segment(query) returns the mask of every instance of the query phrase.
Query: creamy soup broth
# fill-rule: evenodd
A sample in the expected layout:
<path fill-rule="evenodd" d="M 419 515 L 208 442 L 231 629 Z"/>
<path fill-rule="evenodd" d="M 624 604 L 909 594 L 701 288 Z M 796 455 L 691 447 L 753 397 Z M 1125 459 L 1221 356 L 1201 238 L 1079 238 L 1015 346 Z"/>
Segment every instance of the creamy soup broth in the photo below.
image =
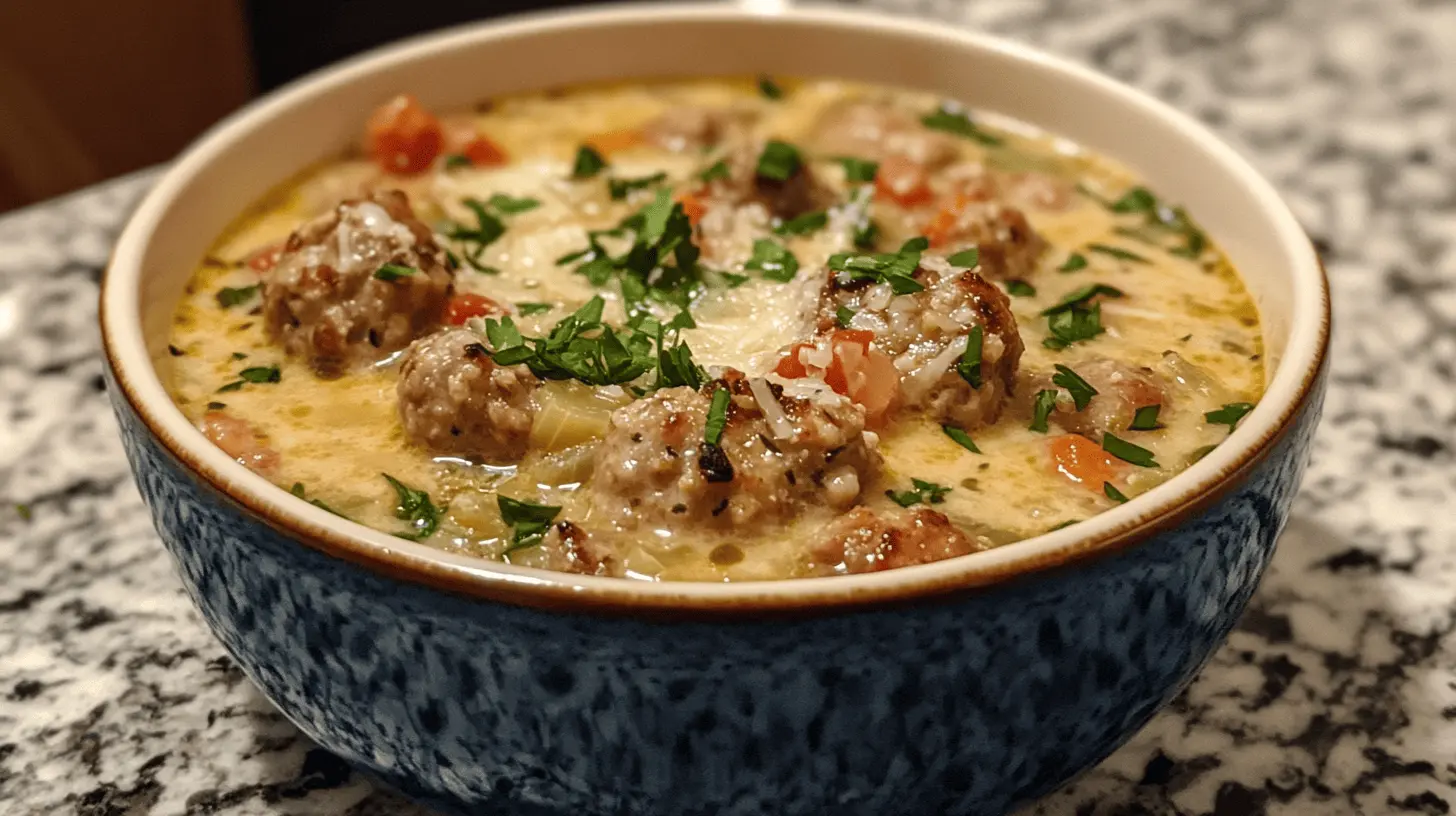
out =
<path fill-rule="evenodd" d="M 829 80 L 719 79 L 596 86 L 492 99 L 472 111 L 437 117 L 410 100 L 389 100 L 362 129 L 361 147 L 293 178 L 241 216 L 201 262 L 176 311 L 167 376 L 176 404 L 223 449 L 279 486 L 345 517 L 448 550 L 525 565 L 645 579 L 751 580 L 860 572 L 925 562 L 1007 544 L 1098 514 L 1170 478 L 1223 440 L 1265 385 L 1258 313 L 1234 270 L 1189 217 L 1117 163 L 1019 123 L 972 114 L 929 94 Z M 585 307 L 575 350 L 564 361 L 532 346 Z"/>

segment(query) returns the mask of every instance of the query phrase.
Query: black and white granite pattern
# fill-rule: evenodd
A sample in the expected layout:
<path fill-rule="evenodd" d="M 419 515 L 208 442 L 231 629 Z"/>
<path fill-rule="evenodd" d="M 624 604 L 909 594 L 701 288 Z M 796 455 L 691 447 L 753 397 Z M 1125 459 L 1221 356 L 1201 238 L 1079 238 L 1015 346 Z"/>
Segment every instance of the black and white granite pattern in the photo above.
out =
<path fill-rule="evenodd" d="M 965 23 L 1014 36 L 1095 65 L 1200 117 L 1253 159 L 1283 191 L 1321 247 L 1336 289 L 1333 381 L 1311 471 L 1271 571 L 1238 630 L 1190 689 L 1123 749 L 1074 785 L 1026 809 L 1021 816 L 1099 816 L 1381 813 L 1448 814 L 1456 807 L 1456 511 L 1456 111 L 1456 2 L 1445 0 L 873 0 L 869 5 Z M 422 814 L 391 794 L 381 793 L 299 735 L 241 676 L 190 609 L 130 481 L 103 392 L 94 321 L 99 271 L 121 222 L 153 177 L 143 174 L 0 219 L 0 638 L 0 813 L 138 816 L 142 814 Z"/>

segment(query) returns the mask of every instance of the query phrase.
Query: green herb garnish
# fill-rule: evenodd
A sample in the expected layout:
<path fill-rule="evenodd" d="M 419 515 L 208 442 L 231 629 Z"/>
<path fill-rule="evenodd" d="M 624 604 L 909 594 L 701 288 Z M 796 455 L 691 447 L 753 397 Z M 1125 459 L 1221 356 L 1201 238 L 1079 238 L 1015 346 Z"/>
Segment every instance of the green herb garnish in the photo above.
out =
<path fill-rule="evenodd" d="M 249 286 L 239 287 L 223 287 L 216 294 L 216 300 L 222 308 L 230 308 L 250 301 L 259 295 L 262 287 L 260 283 Z"/>
<path fill-rule="evenodd" d="M 1049 429 L 1048 418 L 1056 406 L 1057 396 L 1057 391 L 1052 389 L 1043 389 L 1036 394 L 1033 412 L 1033 419 L 1029 427 L 1030 430 L 1041 433 L 1047 433 Z"/>
<path fill-rule="evenodd" d="M 758 159 L 756 170 L 756 176 L 780 182 L 789 180 L 798 172 L 802 165 L 802 160 L 796 147 L 781 141 L 773 140 L 766 143 Z"/>
<path fill-rule="evenodd" d="M 240 390 L 246 383 L 240 379 L 225 384 L 217 389 L 216 393 L 226 393 Z"/>
<path fill-rule="evenodd" d="M 953 489 L 916 478 L 911 478 L 913 489 L 900 492 L 886 490 L 886 496 L 902 507 L 908 507 L 918 504 L 935 504 L 944 502 L 944 495 Z"/>
<path fill-rule="evenodd" d="M 278 383 L 281 379 L 281 372 L 277 363 L 269 366 L 257 366 L 246 368 L 240 371 L 238 375 L 241 380 L 251 383 Z"/>
<path fill-rule="evenodd" d="M 1000 137 L 983 130 L 975 124 L 967 113 L 952 107 L 944 105 L 937 110 L 922 117 L 921 122 L 925 127 L 949 133 L 989 146 L 999 146 L 1004 142 Z"/>
<path fill-rule="evenodd" d="M 412 267 L 400 264 L 392 263 L 385 263 L 374 272 L 373 277 L 382 281 L 392 282 L 418 274 L 418 270 Z"/>
<path fill-rule="evenodd" d="M 1122 248 L 1100 243 L 1093 243 L 1086 246 L 1087 251 L 1095 252 L 1125 261 L 1133 262 L 1141 264 L 1149 264 L 1150 262 L 1147 258 Z"/>
<path fill-rule="evenodd" d="M 1122 460 L 1140 467 L 1149 468 L 1160 467 L 1154 460 L 1152 452 L 1134 444 L 1121 439 L 1110 433 L 1104 432 L 1102 438 L 1102 448 L 1109 453 Z"/>
<path fill-rule="evenodd" d="M 835 313 L 837 324 L 842 328 L 848 328 L 856 312 L 845 306 L 838 306 Z"/>
<path fill-rule="evenodd" d="M 445 169 L 455 169 L 474 166 L 472 161 L 466 154 L 450 154 L 445 157 L 443 164 Z"/>
<path fill-rule="evenodd" d="M 771 78 L 765 75 L 758 78 L 758 88 L 762 96 L 771 100 L 779 100 L 783 98 L 784 92 L 780 86 Z"/>
<path fill-rule="evenodd" d="M 1109 482 L 1104 482 L 1103 493 L 1110 499 L 1120 504 L 1128 501 L 1127 497 Z"/>
<path fill-rule="evenodd" d="M 1219 424 L 1228 426 L 1231 432 L 1235 429 L 1239 421 L 1255 407 L 1252 403 L 1231 403 L 1223 405 L 1220 409 L 1205 413 L 1205 420 L 1211 424 Z"/>
<path fill-rule="evenodd" d="M 503 550 L 503 555 L 538 545 L 561 510 L 561 507 L 540 504 L 528 501 L 514 499 L 497 494 L 498 508 L 503 522 L 512 528 L 511 544 Z"/>
<path fill-rule="evenodd" d="M 1142 431 L 1159 429 L 1158 418 L 1161 407 L 1160 403 L 1139 407 L 1135 411 L 1134 417 L 1128 429 Z"/>
<path fill-rule="evenodd" d="M 1045 317 L 1074 310 L 1079 307 L 1085 306 L 1096 297 L 1103 296 L 1114 298 L 1124 297 L 1124 292 L 1116 288 L 1105 284 L 1095 283 L 1080 288 L 1067 295 L 1055 305 L 1044 310 L 1040 314 Z"/>
<path fill-rule="evenodd" d="M 942 425 L 942 429 L 945 434 L 962 447 L 971 452 L 979 454 L 982 453 L 967 432 L 959 428 L 949 425 Z"/>
<path fill-rule="evenodd" d="M 896 294 L 910 294 L 921 291 L 926 288 L 914 279 L 913 275 L 919 263 L 921 255 L 928 246 L 928 240 L 922 236 L 910 239 L 904 243 L 898 252 L 873 254 L 837 253 L 828 259 L 829 270 L 848 273 L 851 280 L 869 280 L 888 283 Z"/>
<path fill-rule="evenodd" d="M 878 162 L 848 156 L 835 158 L 843 167 L 847 183 L 868 183 L 874 181 L 879 167 Z"/>
<path fill-rule="evenodd" d="M 1048 322 L 1049 336 L 1043 339 L 1043 345 L 1048 349 L 1060 350 L 1074 343 L 1091 339 L 1104 331 L 1100 321 L 1100 304 L 1093 304 L 1090 308 L 1078 307 L 1052 315 Z"/>
<path fill-rule="evenodd" d="M 1054 365 L 1056 372 L 1051 379 L 1053 383 L 1067 390 L 1073 400 L 1076 410 L 1080 411 L 1086 408 L 1090 401 L 1098 392 L 1095 388 L 1071 369 L 1061 364 Z"/>
<path fill-rule="evenodd" d="M 515 304 L 517 309 L 522 316 L 531 316 L 543 313 L 548 312 L 553 308 L 553 304 L 537 302 L 519 302 Z"/>
<path fill-rule="evenodd" d="M 1207 445 L 1195 449 L 1189 456 L 1189 463 L 1190 465 L 1199 461 L 1210 453 L 1216 449 L 1217 445 Z"/>
<path fill-rule="evenodd" d="M 234 361 L 239 361 L 247 359 L 248 355 L 246 353 L 238 352 L 233 352 L 231 355 L 231 359 Z"/>
<path fill-rule="evenodd" d="M 963 379 L 975 389 L 979 389 L 982 384 L 982 370 L 983 327 L 978 325 L 972 328 L 967 337 L 967 344 L 961 359 L 957 365 L 957 371 Z"/>
<path fill-rule="evenodd" d="M 798 216 L 784 222 L 773 230 L 777 235 L 806 235 L 817 231 L 826 226 L 828 219 L 827 214 L 822 211 L 815 211 Z"/>
<path fill-rule="evenodd" d="M 491 196 L 486 205 L 501 215 L 512 215 L 538 208 L 541 204 L 540 200 L 528 197 L 518 198 L 497 192 Z"/>
<path fill-rule="evenodd" d="M 631 179 L 608 179 L 608 188 L 610 196 L 613 200 L 625 200 L 631 192 L 655 186 L 665 181 L 667 177 L 666 172 L 659 172 L 648 176 Z"/>
<path fill-rule="evenodd" d="M 728 404 L 731 396 L 727 387 L 721 387 L 714 391 L 706 420 L 704 440 L 710 445 L 719 445 L 723 431 L 726 425 Z"/>
<path fill-rule="evenodd" d="M 588 179 L 594 177 L 607 167 L 607 163 L 603 156 L 595 149 L 588 145 L 583 145 L 578 148 L 571 173 L 572 179 Z"/>
<path fill-rule="evenodd" d="M 342 513 L 336 510 L 321 500 L 316 498 L 310 499 L 306 497 L 304 485 L 300 482 L 295 482 L 290 489 L 290 493 L 298 498 L 306 500 L 312 505 L 342 518 L 349 518 Z"/>
<path fill-rule="evenodd" d="M 1009 295 L 1020 297 L 1032 297 L 1036 295 L 1036 289 L 1026 281 L 1018 279 L 1011 279 L 1006 281 L 1007 290 Z"/>
<path fill-rule="evenodd" d="M 751 280 L 750 276 L 723 271 L 718 273 L 720 277 L 724 280 L 726 288 L 736 288 Z"/>
<path fill-rule="evenodd" d="M 946 260 L 951 266 L 969 269 L 976 267 L 980 261 L 979 251 L 978 247 L 971 247 L 971 248 L 958 252 L 946 258 Z"/>
<path fill-rule="evenodd" d="M 1062 265 L 1058 267 L 1058 272 L 1068 273 L 1077 271 L 1088 267 L 1088 262 L 1083 254 L 1072 252 L 1067 258 Z"/>
<path fill-rule="evenodd" d="M 697 177 L 704 182 L 709 182 L 720 179 L 727 179 L 731 176 L 729 164 L 726 160 L 719 160 L 700 173 Z"/>
<path fill-rule="evenodd" d="M 752 256 L 745 264 L 745 268 L 759 270 L 764 278 L 781 282 L 788 282 L 794 278 L 799 268 L 799 261 L 788 249 L 774 241 L 767 239 L 758 239 L 754 242 Z"/>
<path fill-rule="evenodd" d="M 430 496 L 424 491 L 413 489 L 388 474 L 381 474 L 397 493 L 396 518 L 409 522 L 409 529 L 393 533 L 396 537 L 417 541 L 426 539 L 437 531 L 443 510 L 432 503 Z"/>

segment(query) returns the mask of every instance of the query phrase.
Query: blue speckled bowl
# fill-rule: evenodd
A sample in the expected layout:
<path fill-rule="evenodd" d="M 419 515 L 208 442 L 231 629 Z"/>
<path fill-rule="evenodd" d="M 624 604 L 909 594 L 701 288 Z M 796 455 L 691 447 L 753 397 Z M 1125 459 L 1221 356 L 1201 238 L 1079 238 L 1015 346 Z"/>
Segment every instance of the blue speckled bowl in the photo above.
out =
<path fill-rule="evenodd" d="M 259 101 L 206 135 L 154 188 L 123 235 L 105 280 L 101 317 L 116 413 L 138 483 L 190 595 L 227 650 L 274 703 L 318 743 L 418 797 L 467 812 L 547 814 L 995 814 L 1064 783 L 1123 743 L 1195 674 L 1238 617 L 1268 562 L 1303 469 L 1320 408 L 1328 327 L 1324 274 L 1291 213 L 1244 162 L 1191 120 L 1092 72 L 1010 43 L 940 27 L 840 12 L 798 11 L 772 18 L 731 8 L 653 5 L 553 15 L 472 27 L 410 42 L 336 67 Z M 377 100 L 407 88 L 442 109 L 501 92 L 613 77 L 763 72 L 854 77 L 929 88 L 1048 128 L 1127 161 L 1197 216 L 1243 271 L 1263 313 L 1273 375 L 1266 398 L 1222 447 L 1172 481 L 1086 523 L 987 553 L 882 574 L 771 583 L 665 585 L 547 573 L 445 554 L 341 520 L 292 497 L 230 460 L 189 425 L 164 392 L 168 319 L 194 263 L 233 216 L 273 184 L 347 143 Z"/>

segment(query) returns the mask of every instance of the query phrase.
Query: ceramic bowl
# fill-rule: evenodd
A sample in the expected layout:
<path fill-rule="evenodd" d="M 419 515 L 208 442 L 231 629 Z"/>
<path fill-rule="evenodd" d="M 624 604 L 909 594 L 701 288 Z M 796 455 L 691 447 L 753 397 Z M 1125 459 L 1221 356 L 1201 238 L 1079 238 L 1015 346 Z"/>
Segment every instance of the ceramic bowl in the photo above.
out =
<path fill-rule="evenodd" d="M 136 479 L 185 586 L 217 638 L 264 694 L 314 741 L 414 797 L 463 812 L 535 814 L 994 814 L 1057 787 L 1122 744 L 1193 677 L 1239 616 L 1269 560 L 1301 475 L 1322 401 L 1328 327 L 1328 292 L 1316 255 L 1289 210 L 1245 162 L 1193 120 L 1092 71 L 1016 44 L 947 27 L 824 9 L 763 14 L 726 6 L 646 5 L 561 13 L 471 26 L 405 42 L 331 68 L 263 98 L 210 131 L 165 173 L 125 229 L 104 282 L 101 317 L 113 402 Z M 1010 546 L 924 566 L 861 576 L 731 584 L 651 583 L 543 572 L 443 553 L 341 520 L 274 487 L 209 444 L 166 396 L 168 318 L 196 261 L 235 215 L 279 181 L 350 143 L 377 102 L 406 89 L 441 111 L 505 92 L 612 78 L 763 73 L 854 78 L 923 88 L 1041 126 L 1128 163 L 1170 199 L 1183 202 L 1238 266 L 1262 312 L 1272 375 L 1266 397 L 1221 447 L 1175 479 L 1089 521 Z"/>

